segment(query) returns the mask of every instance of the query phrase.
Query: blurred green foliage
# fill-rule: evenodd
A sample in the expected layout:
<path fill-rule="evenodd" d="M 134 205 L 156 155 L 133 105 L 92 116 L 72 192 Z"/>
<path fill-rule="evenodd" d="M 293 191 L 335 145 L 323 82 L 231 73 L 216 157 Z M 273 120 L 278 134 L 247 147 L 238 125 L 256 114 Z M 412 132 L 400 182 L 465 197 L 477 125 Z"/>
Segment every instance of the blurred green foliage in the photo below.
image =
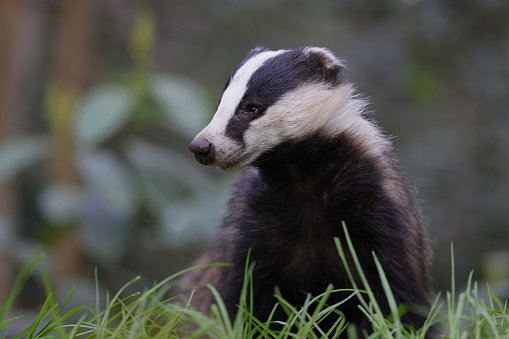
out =
<path fill-rule="evenodd" d="M 43 222 L 29 226 L 35 228 L 38 239 L 50 244 L 61 233 L 52 231 L 54 227 L 77 227 L 80 237 L 80 242 L 89 258 L 104 263 L 117 263 L 138 244 L 140 234 L 146 234 L 156 245 L 174 252 L 194 246 L 202 248 L 211 242 L 214 236 L 212 229 L 214 216 L 218 216 L 222 201 L 209 196 L 220 196 L 225 184 L 224 180 L 199 170 L 192 156 L 183 156 L 187 143 L 206 122 L 210 115 L 211 106 L 205 92 L 189 78 L 154 72 L 151 66 L 152 50 L 156 25 L 149 7 L 144 7 L 136 16 L 130 40 L 130 53 L 133 63 L 125 75 L 113 81 L 98 83 L 80 97 L 67 88 L 50 83 L 45 93 L 45 108 L 53 140 L 49 136 L 27 137 L 0 145 L 0 180 L 10 179 L 53 156 L 57 144 L 65 141 L 62 137 L 70 129 L 74 146 L 74 163 L 80 179 L 79 186 L 59 181 L 58 177 L 41 185 L 37 192 L 37 207 Z"/>
<path fill-rule="evenodd" d="M 174 250 L 180 250 L 190 246 L 207 244 L 213 238 L 207 221 L 220 207 L 220 201 L 206 197 L 215 191 L 219 194 L 220 186 L 196 169 L 193 158 L 180 155 L 182 143 L 162 144 L 144 136 L 145 129 L 171 135 L 183 141 L 191 139 L 199 126 L 204 126 L 210 109 L 205 93 L 189 79 L 170 75 L 153 73 L 150 65 L 155 25 L 151 12 L 145 9 L 138 13 L 131 35 L 130 46 L 134 64 L 125 81 L 97 84 L 80 99 L 73 124 L 76 147 L 76 163 L 83 185 L 78 191 L 48 187 L 49 191 L 41 200 L 45 217 L 56 222 L 59 214 L 75 211 L 85 250 L 91 257 L 109 262 L 117 262 L 125 255 L 140 227 L 151 227 L 155 236 L 162 245 Z M 73 201 L 77 206 L 65 206 Z M 171 150 L 178 145 L 179 150 Z"/>
<path fill-rule="evenodd" d="M 0 144 L 0 181 L 5 181 L 12 178 L 22 171 L 32 166 L 49 155 L 51 149 L 49 139 L 46 137 L 27 137 L 8 141 Z"/>

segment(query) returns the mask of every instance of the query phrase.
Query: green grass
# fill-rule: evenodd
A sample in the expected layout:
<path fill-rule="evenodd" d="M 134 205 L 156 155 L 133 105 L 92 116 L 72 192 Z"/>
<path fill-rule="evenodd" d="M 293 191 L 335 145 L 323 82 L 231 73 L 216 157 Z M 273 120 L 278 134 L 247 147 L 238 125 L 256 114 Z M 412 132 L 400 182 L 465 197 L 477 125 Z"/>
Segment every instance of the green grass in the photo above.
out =
<path fill-rule="evenodd" d="M 336 243 L 341 257 L 345 262 L 345 249 L 353 253 L 354 263 L 353 268 L 360 277 L 363 286 L 354 286 L 346 299 L 335 305 L 328 305 L 327 300 L 331 294 L 339 291 L 330 286 L 320 296 L 308 296 L 303 306 L 297 308 L 285 301 L 278 290 L 274 292 L 279 303 L 273 308 L 280 307 L 288 314 L 288 321 L 278 323 L 282 329 L 277 331 L 271 329 L 272 318 L 264 323 L 252 316 L 252 266 L 245 266 L 245 279 L 238 314 L 232 322 L 228 316 L 225 306 L 216 290 L 210 286 L 218 304 L 213 306 L 209 316 L 193 310 L 181 297 L 167 298 L 169 288 L 176 279 L 190 270 L 182 271 L 141 292 L 126 293 L 136 287 L 138 278 L 132 280 L 113 296 L 102 296 L 97 292 L 95 303 L 67 310 L 66 306 L 73 295 L 74 289 L 70 292 L 66 300 L 60 304 L 55 299 L 48 274 L 41 270 L 47 293 L 47 297 L 35 320 L 20 333 L 9 333 L 9 326 L 21 318 L 9 318 L 8 314 L 14 300 L 31 274 L 40 266 L 44 259 L 42 254 L 36 253 L 20 272 L 12 289 L 0 309 L 0 338 L 211 338 L 335 338 L 344 332 L 351 338 L 358 338 L 354 327 L 349 326 L 344 318 L 339 317 L 336 325 L 326 333 L 320 327 L 321 320 L 331 313 L 338 313 L 337 306 L 352 298 L 358 298 L 360 308 L 371 321 L 374 331 L 368 338 L 423 338 L 427 329 L 434 324 L 440 324 L 439 335 L 444 338 L 509 338 L 509 316 L 508 303 L 500 300 L 488 289 L 488 298 L 481 297 L 478 285 L 469 277 L 466 290 L 457 294 L 453 267 L 451 278 L 451 290 L 446 292 L 444 297 L 438 296 L 429 311 L 427 320 L 423 328 L 416 331 L 405 327 L 400 320 L 404 308 L 396 303 L 380 263 L 374 258 L 390 305 L 391 313 L 387 319 L 383 316 L 358 263 L 352 244 L 347 236 L 346 244 Z M 352 282 L 353 272 L 348 271 Z M 454 268 L 454 256 L 452 262 Z"/>

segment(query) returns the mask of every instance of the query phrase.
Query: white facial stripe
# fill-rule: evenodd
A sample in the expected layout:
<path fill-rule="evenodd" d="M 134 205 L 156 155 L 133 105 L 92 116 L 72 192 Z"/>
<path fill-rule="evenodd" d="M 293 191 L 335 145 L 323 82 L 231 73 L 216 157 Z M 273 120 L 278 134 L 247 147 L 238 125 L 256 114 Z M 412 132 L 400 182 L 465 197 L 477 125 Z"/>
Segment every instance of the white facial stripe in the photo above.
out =
<path fill-rule="evenodd" d="M 354 93 L 354 89 L 350 86 L 350 92 L 348 98 L 332 118 L 326 126 L 326 133 L 332 135 L 337 135 L 345 131 L 356 137 L 356 142 L 363 148 L 366 153 L 376 157 L 383 153 L 383 150 L 390 148 L 390 144 L 386 138 L 384 138 L 379 129 L 374 123 L 362 117 L 361 113 L 365 112 L 367 103 L 362 99 L 358 98 Z"/>
<path fill-rule="evenodd" d="M 293 91 L 286 93 L 273 107 L 269 108 L 267 115 L 272 117 L 273 121 L 284 121 L 285 123 L 281 126 L 281 130 L 280 134 L 287 140 L 298 139 L 317 131 L 324 129 L 328 123 L 339 109 L 347 100 L 351 94 L 348 86 L 341 86 L 333 88 L 321 83 L 310 83 L 302 86 Z"/>
<path fill-rule="evenodd" d="M 300 87 L 284 95 L 274 106 L 270 107 L 264 115 L 256 120 L 244 135 L 247 149 L 255 154 L 257 150 L 266 150 L 275 146 L 284 140 L 297 140 L 320 131 L 326 136 L 334 137 L 346 131 L 358 137 L 358 141 L 368 154 L 377 155 L 388 145 L 374 124 L 363 118 L 361 114 L 365 109 L 366 104 L 364 100 L 355 97 L 353 86 L 347 84 L 331 89 L 328 85 L 312 83 Z"/>
<path fill-rule="evenodd" d="M 334 88 L 318 83 L 309 83 L 283 95 L 276 104 L 268 108 L 265 114 L 252 122 L 251 127 L 244 133 L 245 146 L 244 153 L 249 153 L 251 161 L 267 150 L 272 148 L 284 141 L 298 140 L 316 132 L 322 131 L 326 135 L 339 135 L 344 129 L 340 126 L 331 126 L 331 124 L 340 123 L 339 119 L 335 120 L 338 114 L 344 114 L 342 108 L 350 99 L 354 89 L 347 85 Z M 344 116 L 344 120 L 364 120 L 360 115 L 361 110 L 350 111 L 348 116 Z M 358 103 L 356 110 L 364 106 Z M 354 123 L 346 123 L 347 128 Z"/>
<path fill-rule="evenodd" d="M 235 74 L 228 87 L 223 93 L 220 104 L 212 120 L 207 127 L 199 133 L 197 137 L 206 139 L 213 143 L 211 139 L 225 134 L 225 129 L 229 121 L 234 114 L 237 107 L 240 101 L 244 95 L 247 89 L 247 85 L 254 72 L 268 59 L 286 51 L 284 50 L 277 51 L 268 51 L 257 54 L 246 62 Z"/>

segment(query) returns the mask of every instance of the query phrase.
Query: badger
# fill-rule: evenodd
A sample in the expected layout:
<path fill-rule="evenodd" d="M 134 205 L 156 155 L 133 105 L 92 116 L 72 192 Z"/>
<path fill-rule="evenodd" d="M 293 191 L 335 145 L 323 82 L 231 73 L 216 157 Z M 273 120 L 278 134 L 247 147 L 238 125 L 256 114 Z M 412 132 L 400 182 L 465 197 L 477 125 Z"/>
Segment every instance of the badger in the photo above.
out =
<path fill-rule="evenodd" d="M 243 169 L 228 205 L 217 247 L 198 260 L 197 264 L 225 262 L 232 266 L 207 268 L 189 273 L 183 280 L 195 290 L 192 302 L 199 311 L 207 312 L 215 300 L 207 284 L 214 286 L 221 296 L 231 317 L 237 313 L 247 259 L 254 263 L 252 274 L 253 316 L 262 321 L 267 320 L 276 303 L 275 289 L 279 290 L 284 300 L 297 307 L 303 304 L 308 294 L 319 296 L 331 284 L 337 289 L 353 288 L 339 253 L 334 238 L 345 244 L 344 222 L 347 229 L 363 271 L 383 312 L 388 316 L 390 311 L 373 253 L 382 265 L 397 303 L 409 306 L 429 306 L 429 270 L 431 259 L 430 241 L 419 209 L 415 201 L 415 190 L 400 167 L 388 137 L 383 134 L 368 110 L 366 100 L 359 96 L 345 74 L 345 65 L 326 48 L 310 47 L 274 51 L 259 47 L 252 50 L 227 79 L 213 119 L 190 143 L 189 148 L 199 163 L 218 167 L 227 171 Z M 338 307 L 348 322 L 355 324 L 360 334 L 371 331 L 370 322 L 358 307 L 359 299 L 352 298 Z M 402 322 L 421 329 L 426 318 L 410 310 L 403 315 Z M 331 305 L 343 300 L 349 293 L 332 293 L 327 303 Z M 279 306 L 273 314 L 272 320 L 288 320 L 285 313 Z M 324 328 L 331 327 L 336 319 L 331 316 L 319 324 Z"/>

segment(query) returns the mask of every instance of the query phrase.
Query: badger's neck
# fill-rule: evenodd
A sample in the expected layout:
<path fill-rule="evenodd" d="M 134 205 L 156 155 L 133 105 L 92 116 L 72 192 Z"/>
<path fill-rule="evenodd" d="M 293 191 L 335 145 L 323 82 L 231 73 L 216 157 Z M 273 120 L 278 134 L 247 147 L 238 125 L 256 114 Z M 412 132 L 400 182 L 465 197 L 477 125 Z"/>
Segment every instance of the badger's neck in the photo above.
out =
<path fill-rule="evenodd" d="M 399 169 L 397 162 L 394 158 L 391 145 L 387 138 L 382 135 L 379 129 L 364 113 L 364 101 L 350 98 L 344 104 L 319 130 L 301 139 L 288 141 L 281 144 L 262 155 L 255 163 L 255 167 L 259 168 L 263 177 L 271 183 L 269 187 L 283 186 L 291 190 L 308 194 L 309 200 L 324 199 L 337 195 L 342 199 L 354 199 L 359 195 L 386 196 L 397 201 L 407 198 L 406 181 Z M 353 186 L 358 187 L 355 191 L 357 195 L 349 195 Z"/>
<path fill-rule="evenodd" d="M 353 125 L 356 129 L 347 129 L 335 135 L 321 131 L 298 141 L 288 141 L 263 154 L 255 163 L 263 183 L 263 194 L 259 198 L 265 201 L 266 212 L 280 218 L 287 232 L 304 231 L 310 227 L 321 227 L 324 232 L 328 227 L 334 234 L 341 230 L 340 224 L 343 220 L 351 228 L 361 224 L 361 229 L 375 229 L 380 221 L 375 218 L 387 218 L 381 222 L 389 224 L 396 222 L 410 223 L 419 222 L 414 214 L 413 199 L 406 185 L 406 179 L 400 171 L 394 158 L 389 144 L 374 125 L 362 116 Z M 408 214 L 401 206 L 412 209 Z"/>
<path fill-rule="evenodd" d="M 345 131 L 336 136 L 310 135 L 307 139 L 282 144 L 261 156 L 255 164 L 258 179 L 252 182 L 256 194 L 247 200 L 257 215 L 261 216 L 258 227 L 245 231 L 253 236 L 263 239 L 265 248 L 259 252 L 269 255 L 285 252 L 287 260 L 280 267 L 300 267 L 302 262 L 314 263 L 318 260 L 303 260 L 303 256 L 316 257 L 337 253 L 331 238 L 344 236 L 340 223 L 345 222 L 354 243 L 358 245 L 361 258 L 369 263 L 372 259 L 372 252 L 383 253 L 389 248 L 394 249 L 394 253 L 381 259 L 382 263 L 395 269 L 406 270 L 397 263 L 404 256 L 408 262 L 417 261 L 415 267 L 423 266 L 419 259 L 411 256 L 406 244 L 409 237 L 421 237 L 420 214 L 414 204 L 411 192 L 406 185 L 406 179 L 399 169 L 390 149 L 382 146 L 378 154 L 359 141 L 359 135 Z"/>
<path fill-rule="evenodd" d="M 287 199 L 296 198 L 301 194 L 310 203 L 326 202 L 335 196 L 341 199 L 356 200 L 358 196 L 379 195 L 383 190 L 388 163 L 383 153 L 373 154 L 373 149 L 369 148 L 362 144 L 359 136 L 345 131 L 333 137 L 318 133 L 298 141 L 289 141 L 279 145 L 261 156 L 255 164 L 258 168 L 262 177 L 267 183 L 267 189 L 275 191 L 269 193 L 286 192 L 293 194 Z"/>

